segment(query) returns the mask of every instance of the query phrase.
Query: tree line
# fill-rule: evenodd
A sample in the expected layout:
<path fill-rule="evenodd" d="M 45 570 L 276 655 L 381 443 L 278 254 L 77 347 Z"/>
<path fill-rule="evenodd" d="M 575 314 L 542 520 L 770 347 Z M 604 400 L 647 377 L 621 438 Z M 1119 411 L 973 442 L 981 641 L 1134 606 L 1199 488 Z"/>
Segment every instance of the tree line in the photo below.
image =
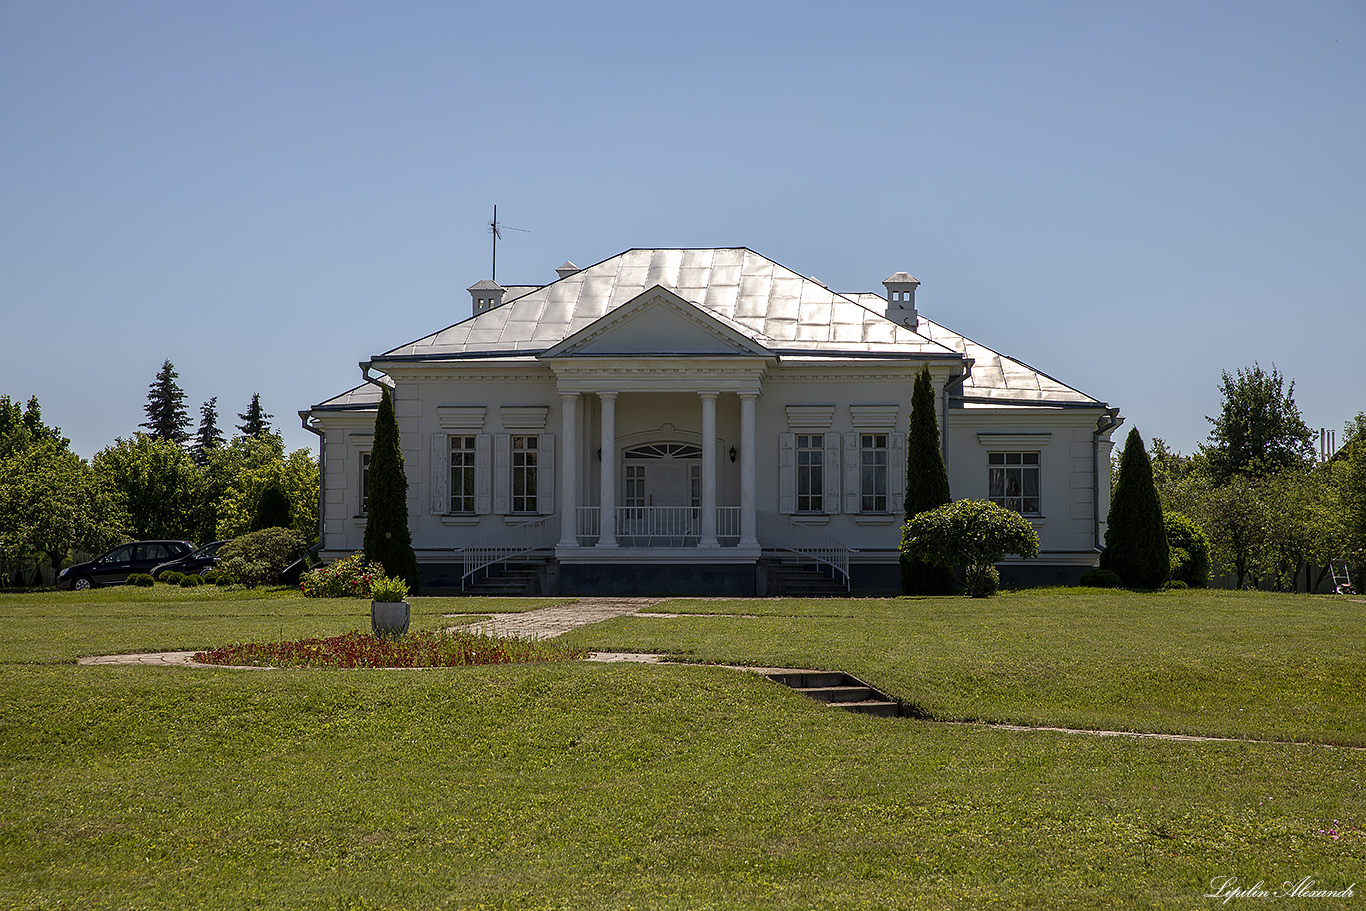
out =
<path fill-rule="evenodd" d="M 289 453 L 255 392 L 231 439 L 219 428 L 216 396 L 201 405 L 199 426 L 193 433 L 173 364 L 167 359 L 149 387 L 144 411 L 147 419 L 127 438 L 120 437 L 87 461 L 72 451 L 59 429 L 45 424 L 36 395 L 22 406 L 8 395 L 0 395 L 0 584 L 31 584 L 46 572 L 128 540 L 181 539 L 201 544 L 247 532 L 266 510 L 271 525 L 286 525 L 312 540 L 317 536 L 319 475 L 317 459 L 305 448 Z"/>

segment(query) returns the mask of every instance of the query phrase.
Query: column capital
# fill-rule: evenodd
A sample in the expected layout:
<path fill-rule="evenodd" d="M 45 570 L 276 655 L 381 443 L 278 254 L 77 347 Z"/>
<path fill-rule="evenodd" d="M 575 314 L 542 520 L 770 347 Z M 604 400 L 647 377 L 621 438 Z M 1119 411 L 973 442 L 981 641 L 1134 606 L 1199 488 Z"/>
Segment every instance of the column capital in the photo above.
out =
<path fill-rule="evenodd" d="M 700 391 L 697 393 L 699 398 L 705 401 L 716 401 L 720 395 L 719 391 Z"/>
<path fill-rule="evenodd" d="M 614 400 L 618 397 L 619 393 L 618 391 L 599 391 L 595 394 L 601 399 L 606 400 Z"/>
<path fill-rule="evenodd" d="M 741 400 L 756 400 L 760 397 L 761 393 L 756 390 L 743 390 L 736 393 Z"/>
<path fill-rule="evenodd" d="M 566 401 L 579 398 L 582 393 L 575 391 L 564 391 L 559 391 L 559 396 Z"/>

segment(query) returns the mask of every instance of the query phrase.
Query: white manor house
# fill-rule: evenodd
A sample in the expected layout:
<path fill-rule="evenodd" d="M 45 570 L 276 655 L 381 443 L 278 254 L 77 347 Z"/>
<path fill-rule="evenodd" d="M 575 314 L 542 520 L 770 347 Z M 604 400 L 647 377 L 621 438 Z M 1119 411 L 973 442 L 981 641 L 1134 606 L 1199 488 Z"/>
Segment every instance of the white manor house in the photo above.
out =
<path fill-rule="evenodd" d="M 899 271 L 882 282 L 884 293 L 839 293 L 745 248 L 632 249 L 583 269 L 565 262 L 551 284 L 504 286 L 486 280 L 473 285 L 471 318 L 362 362 L 363 384 L 300 413 L 306 427 L 321 436 L 322 491 L 320 556 L 329 562 L 360 550 L 365 522 L 368 460 L 381 385 L 392 389 L 409 487 L 409 516 L 424 587 L 488 586 L 500 577 L 529 592 L 576 594 L 771 594 L 804 590 L 803 577 L 837 590 L 896 592 L 911 390 L 922 365 L 931 371 L 951 492 L 955 498 L 989 499 L 1026 516 L 1041 536 L 1039 558 L 1001 564 L 1006 582 L 1069 582 L 1095 564 L 1108 511 L 1111 434 L 1121 421 L 1117 409 L 919 315 L 914 277 Z"/>

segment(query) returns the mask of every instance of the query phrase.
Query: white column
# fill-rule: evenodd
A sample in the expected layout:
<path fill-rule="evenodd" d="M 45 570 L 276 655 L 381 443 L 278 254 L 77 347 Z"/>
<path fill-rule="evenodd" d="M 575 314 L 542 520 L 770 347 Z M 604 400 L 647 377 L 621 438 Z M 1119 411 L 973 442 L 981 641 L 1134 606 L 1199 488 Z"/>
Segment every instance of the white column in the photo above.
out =
<path fill-rule="evenodd" d="M 598 392 L 601 403 L 601 449 L 600 534 L 597 547 L 616 547 L 615 528 L 615 492 L 616 488 L 615 469 L 615 404 L 618 392 Z"/>
<path fill-rule="evenodd" d="M 741 482 L 741 536 L 739 542 L 740 547 L 757 547 L 756 522 L 756 410 L 757 392 L 740 392 L 739 396 L 741 408 L 741 440 L 740 444 Z"/>
<path fill-rule="evenodd" d="M 577 505 L 579 482 L 577 462 L 579 448 L 578 433 L 578 408 L 579 392 L 569 393 L 561 392 L 562 405 L 561 504 L 561 532 L 559 546 L 577 547 Z"/>
<path fill-rule="evenodd" d="M 719 546 L 716 534 L 716 493 L 717 483 L 716 460 L 716 414 L 717 392 L 700 392 L 702 407 L 702 439 L 701 522 L 699 548 L 714 548 Z"/>

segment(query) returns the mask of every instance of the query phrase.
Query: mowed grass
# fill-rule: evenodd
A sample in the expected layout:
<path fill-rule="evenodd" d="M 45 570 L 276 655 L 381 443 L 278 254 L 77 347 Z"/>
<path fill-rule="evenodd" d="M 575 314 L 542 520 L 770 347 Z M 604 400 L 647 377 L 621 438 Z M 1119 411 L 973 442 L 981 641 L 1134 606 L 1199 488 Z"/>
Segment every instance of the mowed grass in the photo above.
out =
<path fill-rule="evenodd" d="M 1291 904 L 1354 908 L 1366 862 L 1366 751 L 1324 746 L 1169 742 L 996 730 L 923 721 L 877 719 L 831 710 L 757 677 L 715 667 L 567 664 L 408 671 L 240 670 L 74 666 L 74 655 L 126 651 L 133 641 L 166 649 L 364 626 L 364 604 L 306 601 L 290 593 L 261 598 L 140 602 L 134 592 L 0 597 L 0 907 L 69 908 L 1191 908 L 1219 904 L 1201 897 L 1217 876 L 1272 885 L 1312 875 L 1323 888 L 1358 883 L 1356 900 Z M 1006 623 L 995 640 L 957 646 L 971 661 L 1008 663 L 1030 653 L 1003 619 L 1085 595 L 1044 592 L 988 600 L 766 603 L 768 627 L 736 618 L 622 619 L 574 633 L 583 642 L 667 649 L 689 641 L 693 657 L 767 655 L 786 663 L 846 666 L 864 674 L 914 661 L 899 638 L 926 634 L 879 612 L 912 607 L 939 615 L 938 637 L 983 640 L 983 629 Z M 1264 595 L 1248 604 L 1296 620 L 1285 631 L 1309 661 L 1323 634 L 1311 632 L 1327 601 Z M 1128 665 L 1149 675 L 1185 654 L 1162 623 L 1153 624 L 1150 662 Z M 829 660 L 814 662 L 804 633 L 807 609 L 830 611 Z M 445 613 L 493 613 L 504 608 L 435 599 L 421 608 L 421 627 L 441 625 Z M 1110 638 L 1124 638 L 1125 596 L 1111 594 L 1086 609 L 1118 623 Z M 954 650 L 943 644 L 925 659 L 947 667 Z M 758 613 L 748 601 L 732 612 Z"/>
<path fill-rule="evenodd" d="M 1139 593 L 1076 588 L 1019 591 L 984 600 L 962 598 L 824 599 L 671 600 L 650 610 L 686 615 L 672 619 L 625 617 L 573 633 L 569 639 L 597 649 L 661 651 L 695 661 L 844 670 L 909 702 L 936 719 L 1206 735 L 1366 746 L 1366 602 L 1339 597 L 1288 596 L 1226 591 Z"/>

